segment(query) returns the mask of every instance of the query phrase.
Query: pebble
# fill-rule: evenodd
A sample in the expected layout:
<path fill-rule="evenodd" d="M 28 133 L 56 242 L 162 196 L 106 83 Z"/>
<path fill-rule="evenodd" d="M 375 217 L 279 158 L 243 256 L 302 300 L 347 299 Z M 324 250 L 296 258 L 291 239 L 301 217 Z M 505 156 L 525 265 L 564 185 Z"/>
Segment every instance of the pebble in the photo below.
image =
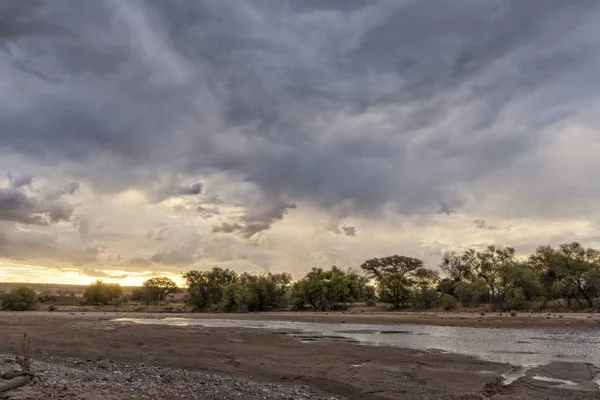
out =
<path fill-rule="evenodd" d="M 142 364 L 126 363 L 109 360 L 96 360 L 40 355 L 33 364 L 32 369 L 38 380 L 28 387 L 15 390 L 4 394 L 6 399 L 46 399 L 50 397 L 65 399 L 80 399 L 87 395 L 110 400 L 133 398 L 138 399 L 166 399 L 183 398 L 192 400 L 199 399 L 219 399 L 278 400 L 283 399 L 306 400 L 335 400 L 335 397 L 324 397 L 310 387 L 270 384 L 237 378 L 213 375 L 200 372 Z M 14 367 L 10 358 L 0 356 L 0 372 Z M 19 397 L 26 392 L 28 397 Z"/>

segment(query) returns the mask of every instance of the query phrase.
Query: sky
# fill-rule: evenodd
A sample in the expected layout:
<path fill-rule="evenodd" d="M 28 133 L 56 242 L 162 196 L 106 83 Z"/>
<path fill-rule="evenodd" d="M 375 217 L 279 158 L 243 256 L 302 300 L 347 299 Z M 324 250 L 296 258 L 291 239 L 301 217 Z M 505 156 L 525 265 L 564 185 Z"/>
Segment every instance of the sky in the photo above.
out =
<path fill-rule="evenodd" d="M 600 133 L 600 3 L 596 0 L 301 0 L 104 0 L 83 2 L 79 0 L 1 0 L 0 11 L 0 281 L 87 283 L 100 279 L 135 285 L 157 274 L 175 277 L 188 270 L 220 267 L 256 273 L 289 272 L 297 279 L 313 267 L 358 267 L 367 258 L 399 254 L 421 258 L 434 268 L 445 251 L 495 244 L 513 246 L 522 256 L 540 246 L 577 240 L 589 246 L 600 246 Z"/>

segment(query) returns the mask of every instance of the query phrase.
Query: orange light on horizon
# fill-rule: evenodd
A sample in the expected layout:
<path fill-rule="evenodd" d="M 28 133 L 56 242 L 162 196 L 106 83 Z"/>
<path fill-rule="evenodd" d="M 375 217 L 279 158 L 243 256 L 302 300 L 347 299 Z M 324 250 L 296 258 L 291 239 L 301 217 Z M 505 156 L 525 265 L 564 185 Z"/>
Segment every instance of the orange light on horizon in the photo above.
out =
<path fill-rule="evenodd" d="M 73 268 L 57 269 L 57 268 L 16 264 L 12 263 L 0 263 L 0 282 L 15 283 L 67 284 L 78 285 L 88 285 L 98 280 L 100 280 L 111 283 L 118 283 L 123 286 L 141 286 L 143 282 L 153 277 L 160 276 L 165 276 L 176 282 L 181 287 L 185 282 L 180 275 L 176 275 L 152 271 L 128 273 L 129 272 L 107 270 L 101 272 L 106 272 L 107 276 L 92 276 L 84 274 L 79 269 Z M 123 275 L 127 273 L 127 277 L 111 277 L 110 273 Z"/>

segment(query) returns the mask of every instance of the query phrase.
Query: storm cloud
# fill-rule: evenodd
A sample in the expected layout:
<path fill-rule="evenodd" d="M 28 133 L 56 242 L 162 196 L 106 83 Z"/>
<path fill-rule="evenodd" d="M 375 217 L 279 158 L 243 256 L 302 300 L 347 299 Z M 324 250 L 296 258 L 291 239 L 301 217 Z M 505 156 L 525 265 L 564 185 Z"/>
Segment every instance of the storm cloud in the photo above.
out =
<path fill-rule="evenodd" d="M 33 190 L 25 190 L 23 180 L 11 179 L 8 187 L 4 188 L 0 187 L 0 221 L 8 221 L 22 224 L 47 225 L 61 221 L 67 221 L 71 218 L 75 207 L 68 202 L 60 200 L 60 196 L 46 197 Z M 31 178 L 27 176 L 27 185 L 31 184 Z"/>
<path fill-rule="evenodd" d="M 138 225 L 126 237 L 168 239 L 171 225 L 199 224 L 195 229 L 209 235 L 238 234 L 242 239 L 260 241 L 263 234 L 306 209 L 326 215 L 323 231 L 336 231 L 353 237 L 368 224 L 407 218 L 419 225 L 432 224 L 427 218 L 445 217 L 447 225 L 467 217 L 464 228 L 491 231 L 484 219 L 597 220 L 596 212 L 599 137 L 597 133 L 600 72 L 600 4 L 596 1 L 508 0 L 258 1 L 185 0 L 173 3 L 156 0 L 109 0 L 100 2 L 3 0 L 0 10 L 0 86 L 5 100 L 0 105 L 0 160 L 0 166 L 16 174 L 0 192 L 0 219 L 9 223 L 48 225 L 70 220 L 78 211 L 75 203 L 64 201 L 65 196 L 100 199 L 122 196 L 106 207 L 105 217 L 143 192 L 155 213 L 163 202 L 181 213 L 153 226 L 159 217 L 139 208 Z M 167 248 L 153 248 L 150 258 L 154 263 L 183 264 L 196 261 L 195 248 L 170 242 Z M 34 194 L 29 185 L 42 175 L 50 189 Z M 81 221 L 93 219 L 94 210 L 82 200 Z M 86 222 L 76 224 L 85 236 Z M 336 215 L 341 206 L 345 211 L 343 218 Z M 218 209 L 210 199 L 219 199 Z"/>

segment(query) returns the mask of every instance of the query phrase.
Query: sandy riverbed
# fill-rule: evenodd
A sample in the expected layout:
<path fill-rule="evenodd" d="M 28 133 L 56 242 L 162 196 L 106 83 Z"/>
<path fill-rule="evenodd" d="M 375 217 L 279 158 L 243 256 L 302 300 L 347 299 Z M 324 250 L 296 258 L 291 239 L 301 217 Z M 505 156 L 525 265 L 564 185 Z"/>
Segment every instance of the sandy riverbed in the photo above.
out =
<path fill-rule="evenodd" d="M 117 370 L 142 370 L 133 381 L 119 381 L 126 392 L 143 382 L 143 366 L 165 368 L 169 371 L 194 371 L 252 383 L 253 394 L 264 383 L 308 387 L 306 396 L 321 396 L 314 398 L 365 399 L 564 399 L 599 399 L 600 392 L 593 382 L 599 373 L 594 366 L 578 363 L 556 363 L 528 370 L 523 377 L 508 385 L 502 385 L 503 377 L 523 374 L 507 365 L 454 354 L 437 354 L 404 349 L 358 345 L 336 340 L 308 344 L 287 336 L 272 332 L 233 328 L 205 328 L 108 324 L 109 319 L 123 315 L 112 313 L 0 313 L 0 353 L 8 354 L 23 332 L 28 333 L 41 361 L 73 369 L 72 385 L 76 391 L 77 374 L 87 374 L 87 379 L 94 379 L 88 372 L 97 370 L 99 364 L 112 360 L 119 363 Z M 374 314 L 356 314 L 272 313 L 268 314 L 229 315 L 225 317 L 260 320 L 295 320 L 309 322 L 370 323 L 384 324 L 413 323 L 466 326 L 529 327 L 541 326 L 562 329 L 599 329 L 597 315 L 566 315 L 561 318 L 523 314 L 516 317 L 492 315 Z M 183 390 L 193 390 L 194 380 L 176 380 Z M 159 394 L 147 395 L 138 388 L 138 398 L 170 398 Z M 223 391 L 210 398 L 227 398 L 228 382 L 221 384 Z M 133 315 L 127 312 L 126 317 L 159 317 L 155 315 Z M 224 318 L 220 315 L 194 315 L 203 318 Z M 61 371 L 57 366 L 49 371 Z M 47 380 L 59 379 L 48 375 Z M 278 390 L 272 386 L 267 390 Z"/>

